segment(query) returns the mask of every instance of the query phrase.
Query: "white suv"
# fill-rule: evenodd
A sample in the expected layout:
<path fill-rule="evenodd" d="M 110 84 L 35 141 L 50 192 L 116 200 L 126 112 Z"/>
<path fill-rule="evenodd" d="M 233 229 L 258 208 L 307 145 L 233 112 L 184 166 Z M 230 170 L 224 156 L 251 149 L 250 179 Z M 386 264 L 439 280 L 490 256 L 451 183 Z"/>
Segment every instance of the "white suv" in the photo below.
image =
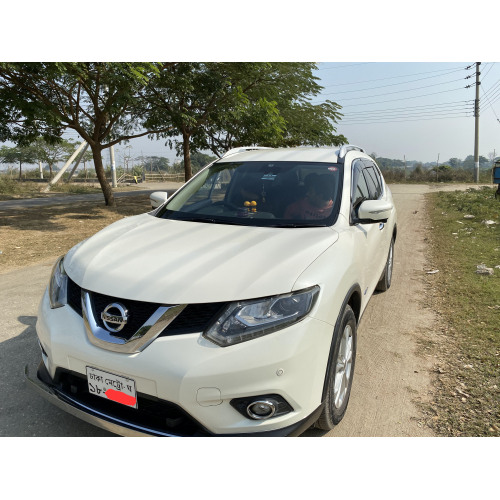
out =
<path fill-rule="evenodd" d="M 311 425 L 330 430 L 345 414 L 354 373 L 357 325 L 374 290 L 386 290 L 391 284 L 394 244 L 396 237 L 396 213 L 391 194 L 375 162 L 356 146 L 344 146 L 338 150 L 327 148 L 239 148 L 206 167 L 153 212 L 123 219 L 77 245 L 55 263 L 49 285 L 41 301 L 36 328 L 43 357 L 36 376 L 25 375 L 44 396 L 68 412 L 112 432 L 125 435 L 298 435 Z"/>

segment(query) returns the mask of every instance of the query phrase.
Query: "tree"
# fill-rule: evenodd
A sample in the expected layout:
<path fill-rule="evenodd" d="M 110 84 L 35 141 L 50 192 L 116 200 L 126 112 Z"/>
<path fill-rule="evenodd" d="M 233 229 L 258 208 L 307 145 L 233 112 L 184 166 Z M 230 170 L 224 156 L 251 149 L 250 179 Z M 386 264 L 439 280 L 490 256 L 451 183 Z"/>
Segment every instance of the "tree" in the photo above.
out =
<path fill-rule="evenodd" d="M 193 174 L 197 173 L 200 170 L 206 166 L 210 163 L 217 159 L 217 157 L 209 155 L 204 153 L 199 152 L 195 152 L 191 154 L 191 165 Z M 184 171 L 184 159 L 179 164 L 180 171 Z"/>
<path fill-rule="evenodd" d="M 38 153 L 36 149 L 31 146 L 13 147 L 2 146 L 0 149 L 0 163 L 19 163 L 19 180 L 23 179 L 22 178 L 22 164 L 25 163 L 31 164 L 36 162 L 38 158 Z"/>
<path fill-rule="evenodd" d="M 452 179 L 452 168 L 450 165 L 442 164 L 441 165 L 431 168 L 431 171 L 436 173 L 436 181 L 440 180 L 443 181 L 451 181 Z"/>
<path fill-rule="evenodd" d="M 150 171 L 151 173 L 156 170 L 156 171 L 160 172 L 162 171 L 167 172 L 169 168 L 170 164 L 169 160 L 165 157 L 153 156 L 146 156 L 141 158 L 144 167 L 146 171 Z"/>
<path fill-rule="evenodd" d="M 317 98 L 322 88 L 312 74 L 317 65 L 310 63 L 262 63 L 253 68 L 247 64 L 242 75 L 244 86 L 244 99 L 239 101 L 240 107 L 234 111 L 232 107 L 220 114 L 219 119 L 209 122 L 204 128 L 205 133 L 201 135 L 201 141 L 195 142 L 198 149 L 209 149 L 218 156 L 230 148 L 255 144 L 272 147 L 290 147 L 302 145 L 320 146 L 327 145 L 336 146 L 348 141 L 343 135 L 336 135 L 335 124 L 341 116 L 339 105 L 329 100 L 316 104 L 311 103 L 311 99 Z"/>
<path fill-rule="evenodd" d="M 232 147 L 255 144 L 267 146 L 286 146 L 304 144 L 339 144 L 345 141 L 345 137 L 334 135 L 335 129 L 333 125 L 340 116 L 339 106 L 330 101 L 314 105 L 308 100 L 318 95 L 321 89 L 312 74 L 315 65 L 311 63 L 181 63 L 175 66 L 163 68 L 155 86 L 148 85 L 147 98 L 150 108 L 148 125 L 152 128 L 162 125 L 172 125 L 171 129 L 157 135 L 167 138 L 169 144 L 182 154 L 186 181 L 192 176 L 191 152 L 209 150 L 218 156 Z"/>
<path fill-rule="evenodd" d="M 52 144 L 39 137 L 33 144 L 38 160 L 49 165 L 50 177 L 51 179 L 53 175 L 53 166 L 60 161 L 66 161 L 76 149 L 76 143 L 65 140 L 60 141 L 62 142 Z"/>
<path fill-rule="evenodd" d="M 463 163 L 461 159 L 455 158 L 450 158 L 448 161 L 449 165 L 453 168 L 459 168 L 462 164 Z"/>
<path fill-rule="evenodd" d="M 474 169 L 475 167 L 474 156 L 469 154 L 463 162 L 463 168 L 468 169 Z M 482 166 L 484 167 L 488 166 L 489 161 L 488 160 L 488 159 L 483 156 L 480 155 L 478 159 L 480 167 Z"/>
<path fill-rule="evenodd" d="M 147 108 L 142 97 L 145 86 L 157 77 L 161 68 L 169 66 L 146 63 L 83 63 L 0 63 L 0 141 L 10 140 L 22 145 L 31 143 L 40 136 L 50 143 L 60 142 L 63 131 L 67 128 L 74 130 L 88 143 L 92 152 L 96 173 L 104 195 L 106 205 L 114 207 L 115 203 L 112 190 L 106 177 L 101 154 L 103 150 L 120 142 L 154 133 L 166 132 L 170 128 L 166 119 L 159 128 L 143 129 Z"/>

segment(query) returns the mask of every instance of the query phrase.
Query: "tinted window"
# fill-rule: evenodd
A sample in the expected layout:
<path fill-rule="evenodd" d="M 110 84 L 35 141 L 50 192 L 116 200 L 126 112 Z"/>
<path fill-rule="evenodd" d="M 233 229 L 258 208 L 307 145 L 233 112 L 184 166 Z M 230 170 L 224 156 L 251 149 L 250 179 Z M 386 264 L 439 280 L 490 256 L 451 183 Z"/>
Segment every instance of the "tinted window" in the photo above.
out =
<path fill-rule="evenodd" d="M 373 163 L 365 160 L 364 162 L 366 166 L 364 172 L 370 191 L 370 199 L 378 199 L 382 194 L 382 185 L 380 175 L 377 169 Z"/>
<path fill-rule="evenodd" d="M 367 199 L 370 199 L 370 195 L 369 190 L 367 183 L 363 174 L 364 166 L 362 162 L 358 160 L 353 163 L 352 184 L 351 196 L 352 216 L 357 218 L 357 210 L 362 202 Z"/>

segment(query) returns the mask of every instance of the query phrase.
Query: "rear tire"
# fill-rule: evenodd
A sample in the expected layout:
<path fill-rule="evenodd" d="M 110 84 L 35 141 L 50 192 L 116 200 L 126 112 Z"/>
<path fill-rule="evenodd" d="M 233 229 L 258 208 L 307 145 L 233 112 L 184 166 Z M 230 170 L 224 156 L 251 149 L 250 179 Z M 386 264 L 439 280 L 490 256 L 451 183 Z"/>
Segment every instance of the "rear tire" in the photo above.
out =
<path fill-rule="evenodd" d="M 349 305 L 346 305 L 338 329 L 335 333 L 334 346 L 330 362 L 330 372 L 328 376 L 327 391 L 323 410 L 315 425 L 317 427 L 324 430 L 330 430 L 342 420 L 346 411 L 350 395 L 354 371 L 357 339 L 357 322 L 353 311 Z"/>
<path fill-rule="evenodd" d="M 393 264 L 394 256 L 394 238 L 392 238 L 390 246 L 388 256 L 382 277 L 381 278 L 376 287 L 376 291 L 385 291 L 389 289 L 391 285 L 392 281 Z"/>

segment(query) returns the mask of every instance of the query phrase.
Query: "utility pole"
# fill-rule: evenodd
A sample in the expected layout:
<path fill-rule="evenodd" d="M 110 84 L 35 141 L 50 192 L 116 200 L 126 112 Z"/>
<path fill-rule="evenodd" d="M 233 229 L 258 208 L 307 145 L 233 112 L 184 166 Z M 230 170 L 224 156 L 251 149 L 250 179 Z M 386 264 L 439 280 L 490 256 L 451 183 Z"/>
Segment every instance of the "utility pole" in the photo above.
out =
<path fill-rule="evenodd" d="M 474 113 L 475 119 L 475 132 L 474 155 L 474 180 L 477 184 L 479 181 L 479 113 L 480 109 L 479 96 L 479 92 L 480 82 L 479 78 L 480 74 L 479 67 L 481 63 L 476 61 L 476 92 Z"/>
<path fill-rule="evenodd" d="M 404 178 L 406 182 L 407 179 L 407 169 L 406 158 L 404 154 Z"/>
<path fill-rule="evenodd" d="M 52 186 L 55 185 L 69 166 L 87 145 L 87 141 L 83 141 L 78 148 L 77 148 L 66 162 L 62 168 L 48 184 L 43 190 L 43 192 L 49 192 Z"/>
<path fill-rule="evenodd" d="M 69 183 L 77 168 L 79 164 L 87 150 L 88 146 L 88 142 L 83 149 L 81 153 L 77 159 L 73 168 L 69 175 L 67 181 L 65 182 Z"/>
<path fill-rule="evenodd" d="M 439 161 L 440 153 L 438 153 L 436 169 L 436 182 L 438 182 L 438 175 L 439 165 Z"/>
<path fill-rule="evenodd" d="M 112 183 L 112 187 L 115 188 L 117 187 L 116 170 L 115 159 L 114 152 L 114 148 L 112 145 L 110 148 L 110 159 L 111 167 Z"/>

